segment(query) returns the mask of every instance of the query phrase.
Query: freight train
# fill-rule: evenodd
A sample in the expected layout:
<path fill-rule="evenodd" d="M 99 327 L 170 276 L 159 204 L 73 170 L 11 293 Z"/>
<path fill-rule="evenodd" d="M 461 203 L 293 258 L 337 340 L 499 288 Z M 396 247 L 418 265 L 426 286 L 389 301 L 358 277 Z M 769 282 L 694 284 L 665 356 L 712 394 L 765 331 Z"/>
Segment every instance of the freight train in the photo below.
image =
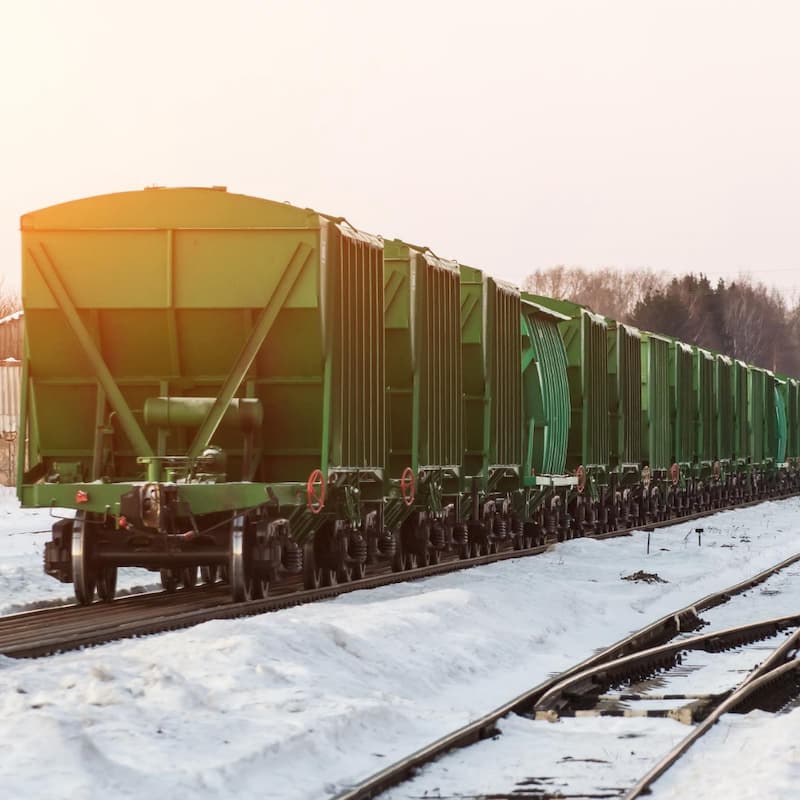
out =
<path fill-rule="evenodd" d="M 308 588 L 356 579 L 381 562 L 399 571 L 435 562 L 448 552 L 463 558 L 672 517 L 791 490 L 798 486 L 798 381 L 698 347 L 635 329 L 569 302 L 530 295 L 475 268 L 444 259 L 427 248 L 360 232 L 344 219 L 215 187 L 134 191 L 81 199 L 26 214 L 21 218 L 25 334 L 17 486 L 23 506 L 73 509 L 75 518 L 57 519 L 45 551 L 45 572 L 72 584 L 79 604 L 114 598 L 118 568 L 134 566 L 158 571 L 166 589 L 226 579 L 234 601 L 263 597 L 274 582 L 300 572 Z"/>

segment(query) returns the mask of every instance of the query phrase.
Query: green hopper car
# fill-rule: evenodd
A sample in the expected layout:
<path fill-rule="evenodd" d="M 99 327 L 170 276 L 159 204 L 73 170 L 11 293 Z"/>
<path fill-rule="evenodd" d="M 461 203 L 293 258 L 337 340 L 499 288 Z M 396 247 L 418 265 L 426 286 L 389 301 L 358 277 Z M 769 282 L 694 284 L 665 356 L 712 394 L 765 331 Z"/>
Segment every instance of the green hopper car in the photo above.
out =
<path fill-rule="evenodd" d="M 299 574 L 308 589 L 361 578 L 377 563 L 408 571 L 449 556 L 463 558 L 633 525 L 796 489 L 800 481 L 800 382 L 624 324 L 569 301 L 530 295 L 473 267 L 438 257 L 429 249 L 364 233 L 338 217 L 212 187 L 134 191 L 77 200 L 26 214 L 21 218 L 23 293 L 26 328 L 22 365 L 17 490 L 24 507 L 70 508 L 75 514 L 56 521 L 45 549 L 45 572 L 72 584 L 79 603 L 113 599 L 118 568 L 136 566 L 159 572 L 165 589 L 226 580 L 236 601 L 263 597 L 277 581 Z"/>

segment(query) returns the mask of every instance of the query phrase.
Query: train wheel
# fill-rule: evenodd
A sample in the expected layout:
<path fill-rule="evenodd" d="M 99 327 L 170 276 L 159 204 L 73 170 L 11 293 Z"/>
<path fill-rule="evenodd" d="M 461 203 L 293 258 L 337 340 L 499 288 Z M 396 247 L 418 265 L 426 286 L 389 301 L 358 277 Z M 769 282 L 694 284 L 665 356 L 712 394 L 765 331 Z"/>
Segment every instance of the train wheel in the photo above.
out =
<path fill-rule="evenodd" d="M 230 571 L 230 579 L 233 602 L 242 602 L 265 597 L 268 593 L 269 587 L 269 580 L 256 575 L 253 568 L 244 515 L 238 515 L 233 521 L 231 536 Z"/>
<path fill-rule="evenodd" d="M 410 548 L 404 548 L 404 570 L 415 570 L 418 566 L 418 558 L 417 553 Z"/>
<path fill-rule="evenodd" d="M 322 573 L 322 587 L 332 587 L 338 585 L 337 569 L 323 568 Z"/>
<path fill-rule="evenodd" d="M 418 541 L 415 555 L 416 557 L 416 567 L 423 567 L 428 566 L 431 562 L 431 553 L 428 544 L 427 535 L 424 540 Z"/>
<path fill-rule="evenodd" d="M 217 579 L 218 569 L 216 565 L 207 565 L 205 566 L 201 566 L 199 572 L 201 583 L 207 585 L 214 584 Z"/>
<path fill-rule="evenodd" d="M 193 588 L 197 585 L 198 577 L 198 568 L 195 566 L 193 567 L 184 568 L 181 572 L 181 582 L 185 588 Z"/>
<path fill-rule="evenodd" d="M 404 548 L 402 536 L 398 531 L 394 531 L 392 535 L 394 539 L 394 550 L 391 561 L 391 568 L 393 572 L 402 572 L 405 568 Z"/>
<path fill-rule="evenodd" d="M 72 572 L 75 596 L 77 601 L 80 605 L 90 605 L 94 598 L 96 579 L 95 570 L 91 562 L 91 529 L 84 511 L 77 511 L 73 525 L 71 548 Z"/>
<path fill-rule="evenodd" d="M 323 578 L 323 570 L 317 564 L 313 542 L 307 542 L 304 546 L 304 559 L 303 563 L 304 569 L 304 588 L 308 590 L 320 589 Z"/>
<path fill-rule="evenodd" d="M 335 543 L 335 570 L 337 582 L 342 584 L 352 582 L 354 573 L 353 564 L 350 559 L 349 542 L 349 537 L 346 535 L 338 539 Z"/>
<path fill-rule="evenodd" d="M 172 593 L 176 591 L 180 582 L 180 571 L 167 568 L 160 570 L 160 578 L 163 589 L 168 593 Z"/>
<path fill-rule="evenodd" d="M 426 567 L 432 563 L 433 554 L 433 550 L 431 538 L 431 523 L 427 521 L 421 524 L 417 529 L 414 539 L 414 548 L 417 554 L 417 567 Z"/>
<path fill-rule="evenodd" d="M 352 582 L 354 573 L 353 565 L 343 562 L 337 566 L 335 571 L 337 582 L 342 584 Z"/>
<path fill-rule="evenodd" d="M 117 579 L 117 567 L 113 566 L 107 566 L 98 570 L 96 583 L 98 598 L 104 602 L 112 602 L 115 598 Z"/>
<path fill-rule="evenodd" d="M 576 531 L 578 536 L 582 536 L 586 526 L 586 505 L 584 497 L 580 496 L 576 498 L 572 522 L 573 530 Z"/>
<path fill-rule="evenodd" d="M 540 528 L 535 524 L 531 522 L 527 522 L 523 524 L 523 530 L 521 540 L 521 545 L 524 550 L 540 543 L 539 540 L 541 536 L 541 543 L 544 544 L 544 535 Z"/>

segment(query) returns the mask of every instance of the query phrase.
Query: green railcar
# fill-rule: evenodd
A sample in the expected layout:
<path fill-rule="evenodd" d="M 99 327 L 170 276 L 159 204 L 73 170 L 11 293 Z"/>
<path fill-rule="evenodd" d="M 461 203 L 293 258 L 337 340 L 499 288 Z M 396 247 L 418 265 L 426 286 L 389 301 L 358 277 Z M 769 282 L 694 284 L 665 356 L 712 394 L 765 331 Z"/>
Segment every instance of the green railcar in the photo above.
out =
<path fill-rule="evenodd" d="M 424 248 L 370 236 L 337 217 L 216 189 L 155 189 L 89 198 L 29 213 L 22 218 L 23 291 L 27 328 L 23 365 L 17 486 L 24 507 L 72 507 L 76 519 L 58 520 L 45 550 L 45 571 L 62 581 L 73 581 L 79 602 L 113 598 L 118 566 L 159 569 L 166 588 L 226 573 L 236 600 L 264 596 L 274 578 L 302 571 L 307 588 L 363 576 L 368 562 L 385 557 L 402 570 L 447 550 L 476 554 L 506 543 L 525 548 L 533 542 L 664 517 L 690 507 L 706 507 L 798 484 L 796 465 L 783 463 L 800 457 L 800 383 L 603 318 L 574 303 L 529 295 L 476 269 L 440 259 Z M 734 478 L 726 482 L 705 480 L 716 460 L 736 461 Z"/>
<path fill-rule="evenodd" d="M 786 378 L 787 435 L 787 458 L 793 461 L 800 458 L 800 382 L 794 378 Z"/>
<path fill-rule="evenodd" d="M 788 421 L 789 416 L 788 401 L 788 384 L 785 378 L 773 376 L 774 394 L 775 421 L 773 442 L 771 447 L 777 465 L 784 465 L 787 459 L 788 439 Z"/>
<path fill-rule="evenodd" d="M 522 311 L 522 370 L 525 435 L 524 475 L 562 475 L 565 471 L 570 415 L 570 399 L 567 378 L 567 356 L 557 325 L 569 318 L 542 306 L 523 294 Z"/>
<path fill-rule="evenodd" d="M 688 467 L 696 462 L 695 451 L 697 443 L 695 427 L 696 404 L 694 386 L 694 360 L 692 347 L 673 340 L 670 344 L 670 376 L 673 461 L 681 467 Z"/>
<path fill-rule="evenodd" d="M 673 449 L 671 424 L 670 361 L 670 340 L 651 333 L 642 333 L 641 342 L 641 377 L 642 433 L 643 459 L 652 471 L 667 470 L 673 463 L 672 453 Z"/>
<path fill-rule="evenodd" d="M 571 409 L 567 461 L 567 471 L 574 471 L 580 467 L 597 482 L 604 483 L 610 466 L 609 384 L 608 373 L 608 326 L 605 318 L 574 303 L 534 295 L 535 302 L 570 317 L 559 325 L 567 356 L 567 370 Z"/>
<path fill-rule="evenodd" d="M 715 410 L 716 422 L 716 457 L 725 465 L 731 464 L 735 457 L 735 386 L 734 365 L 732 359 L 726 356 L 717 354 L 715 358 L 715 386 L 716 406 Z"/>
<path fill-rule="evenodd" d="M 717 456 L 716 403 L 714 378 L 715 362 L 714 356 L 708 351 L 702 348 L 694 347 L 694 358 L 693 385 L 695 405 L 694 416 L 694 422 L 696 434 L 695 455 L 695 461 L 707 464 L 713 463 Z"/>
<path fill-rule="evenodd" d="M 749 428 L 749 371 L 747 365 L 740 360 L 734 359 L 733 364 L 734 421 L 734 453 L 737 461 L 746 462 L 751 458 Z"/>
<path fill-rule="evenodd" d="M 749 456 L 753 465 L 763 466 L 766 462 L 767 456 L 767 376 L 765 370 L 750 365 L 747 369 L 748 375 L 748 416 Z M 770 397 L 769 407 L 774 406 Z"/>
<path fill-rule="evenodd" d="M 607 320 L 608 344 L 608 377 L 610 452 L 609 463 L 612 469 L 620 471 L 629 470 L 638 474 L 643 455 L 642 406 L 642 352 L 641 335 L 637 329 L 617 322 Z"/>
<path fill-rule="evenodd" d="M 786 413 L 785 402 L 779 387 L 779 383 L 773 371 L 766 370 L 765 385 L 765 442 L 766 460 L 771 463 L 777 463 L 777 457 L 780 452 L 785 453 L 785 437 Z"/>
<path fill-rule="evenodd" d="M 297 543 L 325 541 L 330 552 L 317 552 L 323 572 L 364 560 L 358 531 L 386 493 L 383 265 L 383 243 L 338 219 L 284 204 L 212 189 L 155 189 L 89 198 L 37 211 L 22 217 L 23 293 L 27 325 L 22 426 L 31 430 L 18 464 L 30 463 L 30 471 L 17 477 L 22 505 L 77 508 L 77 521 L 58 530 L 47 551 L 49 574 L 74 582 L 79 601 L 90 602 L 96 584 L 107 595 L 117 566 L 132 565 L 176 571 L 192 565 L 229 566 L 236 598 L 259 594 L 278 566 L 297 567 Z M 184 537 L 165 550 L 153 534 Z"/>
<path fill-rule="evenodd" d="M 463 452 L 461 377 L 460 271 L 457 263 L 439 258 L 429 251 L 419 249 L 397 240 L 384 241 L 384 296 L 386 339 L 386 381 L 388 445 L 388 473 L 391 480 L 399 483 L 406 513 L 416 506 L 438 509 L 442 492 L 457 491 Z M 403 514 L 404 508 L 394 506 L 387 509 L 388 521 Z"/>
<path fill-rule="evenodd" d="M 522 363 L 520 330 L 521 304 L 520 292 L 517 288 L 487 276 L 479 270 L 461 265 L 461 310 L 463 411 L 465 452 L 463 462 L 468 486 L 475 478 L 484 491 L 518 487 L 523 457 Z"/>

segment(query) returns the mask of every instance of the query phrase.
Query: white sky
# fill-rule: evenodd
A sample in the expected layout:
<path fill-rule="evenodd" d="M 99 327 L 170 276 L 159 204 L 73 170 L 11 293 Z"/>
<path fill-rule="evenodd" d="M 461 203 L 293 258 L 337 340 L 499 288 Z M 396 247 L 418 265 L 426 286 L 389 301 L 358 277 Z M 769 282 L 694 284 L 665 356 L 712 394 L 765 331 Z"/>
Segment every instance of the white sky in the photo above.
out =
<path fill-rule="evenodd" d="M 26 211 L 91 194 L 161 185 L 226 185 L 231 189 L 346 216 L 359 228 L 421 244 L 515 282 L 537 268 L 559 264 L 705 271 L 713 278 L 743 271 L 791 293 L 800 288 L 800 2 L 672 0 L 438 2 L 434 0 L 312 2 L 141 0 L 21 0 L 0 5 L 0 101 L 5 112 L 0 127 L 0 267 L 8 282 L 18 283 L 18 217 Z"/>

